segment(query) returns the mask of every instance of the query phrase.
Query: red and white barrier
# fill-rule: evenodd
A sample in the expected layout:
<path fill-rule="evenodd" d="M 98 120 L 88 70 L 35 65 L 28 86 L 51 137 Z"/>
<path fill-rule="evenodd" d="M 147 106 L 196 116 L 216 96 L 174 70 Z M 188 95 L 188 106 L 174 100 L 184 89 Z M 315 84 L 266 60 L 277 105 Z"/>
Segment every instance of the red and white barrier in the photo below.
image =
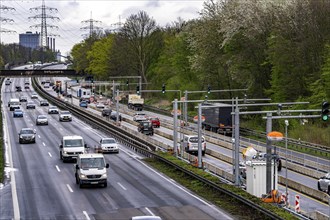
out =
<path fill-rule="evenodd" d="M 300 212 L 300 197 L 301 196 L 297 195 L 295 197 L 295 210 L 296 212 Z"/>

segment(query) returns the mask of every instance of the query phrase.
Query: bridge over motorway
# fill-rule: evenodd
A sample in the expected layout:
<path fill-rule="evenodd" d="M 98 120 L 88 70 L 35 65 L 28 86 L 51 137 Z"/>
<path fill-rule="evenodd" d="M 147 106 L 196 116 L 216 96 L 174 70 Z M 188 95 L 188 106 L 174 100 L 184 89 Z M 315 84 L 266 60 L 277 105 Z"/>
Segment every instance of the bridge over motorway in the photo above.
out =
<path fill-rule="evenodd" d="M 86 76 L 86 74 L 82 74 L 75 71 L 76 70 L 68 69 L 26 69 L 20 70 L 14 69 L 16 70 L 0 70 L 0 77 L 47 77 L 47 76 L 51 77 L 74 76 Z"/>

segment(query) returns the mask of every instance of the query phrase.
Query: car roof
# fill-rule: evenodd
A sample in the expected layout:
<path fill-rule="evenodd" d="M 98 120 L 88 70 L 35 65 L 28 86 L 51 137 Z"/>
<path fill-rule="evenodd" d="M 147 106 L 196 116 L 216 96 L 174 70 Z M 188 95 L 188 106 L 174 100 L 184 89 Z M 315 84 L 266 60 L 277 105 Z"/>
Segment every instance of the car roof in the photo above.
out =
<path fill-rule="evenodd" d="M 103 154 L 93 153 L 87 153 L 85 154 L 79 154 L 78 156 L 81 158 L 104 158 Z"/>
<path fill-rule="evenodd" d="M 102 138 L 100 139 L 102 140 L 115 140 L 115 138 L 111 138 L 106 137 Z"/>
<path fill-rule="evenodd" d="M 63 136 L 63 140 L 77 139 L 83 139 L 81 136 L 77 135 L 70 135 L 72 136 L 68 135 L 67 136 Z"/>

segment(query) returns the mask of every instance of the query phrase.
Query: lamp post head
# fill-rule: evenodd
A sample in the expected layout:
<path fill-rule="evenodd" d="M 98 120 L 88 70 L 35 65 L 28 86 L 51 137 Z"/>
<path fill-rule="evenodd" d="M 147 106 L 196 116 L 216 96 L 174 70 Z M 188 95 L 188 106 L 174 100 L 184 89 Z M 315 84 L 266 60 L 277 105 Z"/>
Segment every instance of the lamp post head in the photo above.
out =
<path fill-rule="evenodd" d="M 285 125 L 288 126 L 289 126 L 289 121 L 287 120 L 285 120 Z"/>

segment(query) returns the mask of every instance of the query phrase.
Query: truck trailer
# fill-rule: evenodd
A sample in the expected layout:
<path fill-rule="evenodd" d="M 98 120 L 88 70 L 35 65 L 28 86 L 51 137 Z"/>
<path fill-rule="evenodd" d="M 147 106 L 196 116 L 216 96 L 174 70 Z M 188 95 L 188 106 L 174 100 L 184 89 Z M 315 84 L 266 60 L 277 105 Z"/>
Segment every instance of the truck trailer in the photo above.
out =
<path fill-rule="evenodd" d="M 212 131 L 218 133 L 225 135 L 229 135 L 232 134 L 232 127 L 233 129 L 232 120 L 232 116 L 231 114 L 232 110 L 232 106 L 227 104 L 221 103 L 204 103 L 203 106 L 210 106 L 210 108 L 202 108 L 202 113 L 206 120 L 202 123 L 202 127 L 206 130 Z"/>
<path fill-rule="evenodd" d="M 142 111 L 143 109 L 144 99 L 139 95 L 133 94 L 129 94 L 128 97 L 128 108 L 131 109 L 135 110 L 136 111 Z"/>

